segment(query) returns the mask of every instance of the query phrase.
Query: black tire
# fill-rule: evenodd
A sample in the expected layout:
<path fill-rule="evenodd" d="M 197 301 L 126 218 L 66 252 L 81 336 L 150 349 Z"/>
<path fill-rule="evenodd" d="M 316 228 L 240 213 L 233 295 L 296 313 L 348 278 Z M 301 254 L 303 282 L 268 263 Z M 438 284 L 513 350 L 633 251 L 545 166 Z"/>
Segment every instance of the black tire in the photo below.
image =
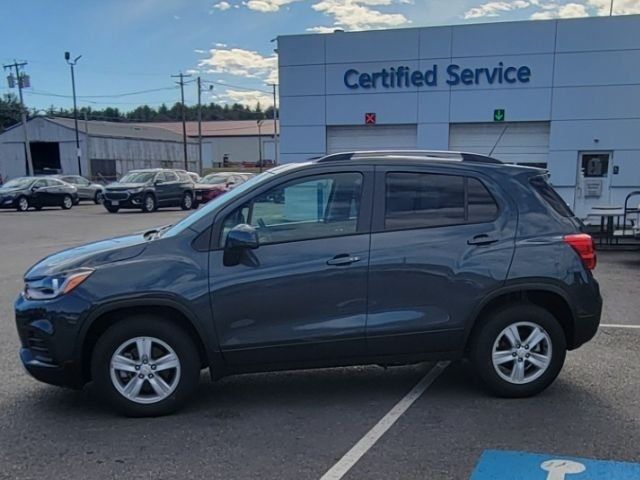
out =
<path fill-rule="evenodd" d="M 193 201 L 192 209 L 196 210 L 197 209 L 198 209 L 200 205 L 198 201 L 196 200 Z"/>
<path fill-rule="evenodd" d="M 24 196 L 20 196 L 16 201 L 16 210 L 19 212 L 26 212 L 29 208 L 31 205 L 28 198 Z"/>
<path fill-rule="evenodd" d="M 150 213 L 155 211 L 157 208 L 157 204 L 156 199 L 154 195 L 150 193 L 148 193 L 144 196 L 141 207 L 142 212 L 146 213 Z"/>
<path fill-rule="evenodd" d="M 517 398 L 533 396 L 543 391 L 555 380 L 563 366 L 566 355 L 566 340 L 563 328 L 552 314 L 544 308 L 532 304 L 520 303 L 505 306 L 490 313 L 476 331 L 472 340 L 471 359 L 478 373 L 491 392 L 502 397 Z M 545 331 L 550 339 L 551 347 L 550 361 L 541 375 L 527 383 L 513 383 L 501 377 L 494 365 L 492 357 L 494 345 L 501 333 L 508 327 L 519 322 L 524 322 L 537 325 Z M 526 369 L 535 367 L 525 359 L 506 361 L 514 366 L 516 361 L 523 360 Z M 522 345 L 516 357 L 520 354 L 527 354 L 528 346 Z M 524 328 L 526 333 L 527 326 L 519 328 Z M 504 368 L 510 368 L 507 364 Z"/>
<path fill-rule="evenodd" d="M 61 208 L 65 210 L 68 210 L 72 208 L 74 203 L 73 198 L 69 195 L 64 195 L 62 201 Z"/>
<path fill-rule="evenodd" d="M 120 207 L 111 205 L 112 204 L 105 203 L 104 205 L 106 209 L 109 213 L 117 213 L 119 210 L 119 208 Z"/>
<path fill-rule="evenodd" d="M 198 386 L 200 374 L 200 360 L 197 348 L 190 336 L 177 325 L 163 318 L 150 315 L 136 315 L 121 320 L 108 329 L 98 340 L 92 354 L 91 372 L 93 381 L 100 398 L 105 400 L 108 405 L 125 415 L 135 417 L 150 417 L 170 414 L 180 408 L 191 395 Z M 178 358 L 180 367 L 180 375 L 177 385 L 171 394 L 158 402 L 145 404 L 136 402 L 127 398 L 117 390 L 112 380 L 110 366 L 112 357 L 121 345 L 136 337 L 151 337 L 161 340 L 171 347 Z M 151 388 L 150 384 L 145 388 Z"/>
<path fill-rule="evenodd" d="M 94 197 L 94 202 L 95 204 L 99 204 L 103 203 L 103 196 L 102 192 L 98 191 L 97 191 Z"/>
<path fill-rule="evenodd" d="M 183 195 L 181 205 L 181 209 L 184 210 L 191 210 L 193 207 L 193 197 L 191 193 L 186 191 Z"/>

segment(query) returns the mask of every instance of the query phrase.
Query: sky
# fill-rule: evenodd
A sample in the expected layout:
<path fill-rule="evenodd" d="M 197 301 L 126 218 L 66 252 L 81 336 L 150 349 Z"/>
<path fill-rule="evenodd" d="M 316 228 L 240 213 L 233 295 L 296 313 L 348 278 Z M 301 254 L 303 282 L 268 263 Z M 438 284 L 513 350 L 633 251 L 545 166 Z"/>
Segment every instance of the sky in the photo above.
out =
<path fill-rule="evenodd" d="M 204 83 L 203 102 L 231 103 L 238 102 L 253 106 L 259 101 L 264 108 L 272 104 L 271 84 L 277 82 L 277 59 L 275 38 L 280 35 L 330 32 L 337 28 L 349 31 L 504 21 L 609 15 L 610 0 L 228 0 L 22 0 L 4 3 L 0 17 L 0 61 L 7 65 L 15 60 L 29 62 L 24 71 L 30 75 L 32 87 L 25 90 L 25 102 L 30 110 L 72 106 L 70 72 L 63 53 L 69 50 L 73 58 L 82 55 L 76 66 L 77 105 L 98 108 L 110 106 L 128 111 L 143 103 L 155 107 L 163 103 L 170 105 L 180 100 L 179 88 L 171 76 L 181 72 L 191 75 L 185 88 L 185 104 L 195 104 L 197 96 L 194 78 L 200 74 Z M 640 0 L 614 0 L 613 14 L 640 14 Z M 12 92 L 5 81 L 0 81 L 0 95 Z"/>

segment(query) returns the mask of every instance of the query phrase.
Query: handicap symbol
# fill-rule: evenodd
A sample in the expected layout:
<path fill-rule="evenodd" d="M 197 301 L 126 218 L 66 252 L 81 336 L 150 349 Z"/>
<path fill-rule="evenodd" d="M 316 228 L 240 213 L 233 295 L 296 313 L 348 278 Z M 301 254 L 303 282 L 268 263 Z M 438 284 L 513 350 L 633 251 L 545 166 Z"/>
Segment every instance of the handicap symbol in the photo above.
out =
<path fill-rule="evenodd" d="M 569 460 L 557 459 L 548 460 L 541 463 L 540 468 L 548 472 L 546 480 L 565 480 L 568 475 L 585 472 L 586 468 L 582 463 Z"/>

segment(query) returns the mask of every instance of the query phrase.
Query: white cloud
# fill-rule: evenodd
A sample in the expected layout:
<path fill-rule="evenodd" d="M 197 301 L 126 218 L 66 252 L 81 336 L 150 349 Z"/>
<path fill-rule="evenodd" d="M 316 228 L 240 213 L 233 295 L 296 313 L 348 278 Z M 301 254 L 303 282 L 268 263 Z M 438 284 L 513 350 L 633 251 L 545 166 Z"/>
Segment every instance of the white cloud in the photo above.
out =
<path fill-rule="evenodd" d="M 335 31 L 336 27 L 316 26 L 315 27 L 311 27 L 306 29 L 306 31 L 316 33 L 331 33 Z"/>
<path fill-rule="evenodd" d="M 636 14 L 640 13 L 640 0 L 614 0 L 613 7 L 613 15 L 621 15 Z M 608 15 L 611 7 L 611 3 L 610 0 L 587 0 L 587 3 L 596 10 L 598 15 Z"/>
<path fill-rule="evenodd" d="M 227 10 L 231 8 L 231 6 L 228 2 L 223 0 L 213 5 L 213 8 L 215 8 L 221 11 L 223 11 Z"/>
<path fill-rule="evenodd" d="M 244 91 L 229 89 L 227 89 L 225 93 L 218 95 L 218 97 L 227 101 L 230 103 L 238 103 L 251 106 L 251 107 L 255 108 L 258 102 L 259 102 L 263 110 L 272 105 L 273 101 L 272 95 L 267 94 L 257 90 L 253 91 Z"/>
<path fill-rule="evenodd" d="M 227 44 L 225 43 L 218 42 L 214 43 L 214 46 L 220 48 L 226 48 L 227 46 Z M 204 53 L 206 52 L 201 52 Z"/>
<path fill-rule="evenodd" d="M 206 53 L 206 50 L 200 49 L 194 49 L 194 52 L 199 54 L 203 54 Z"/>
<path fill-rule="evenodd" d="M 224 73 L 249 78 L 259 78 L 264 80 L 269 83 L 277 83 L 277 57 L 275 54 L 268 56 L 264 56 L 255 51 L 247 50 L 239 48 L 215 48 L 210 50 L 208 58 L 200 60 L 198 66 L 204 69 L 209 73 Z"/>
<path fill-rule="evenodd" d="M 349 30 L 363 30 L 375 28 L 397 27 L 411 22 L 403 14 L 397 13 L 386 13 L 369 7 L 372 6 L 388 6 L 393 4 L 395 0 L 322 0 L 312 6 L 313 9 L 326 15 L 333 17 L 334 21 L 332 28 L 343 28 Z M 329 27 L 312 27 L 312 31 L 321 32 L 326 32 Z"/>
<path fill-rule="evenodd" d="M 292 3 L 298 0 L 250 0 L 245 4 L 249 9 L 265 13 L 277 12 L 280 8 Z"/>
<path fill-rule="evenodd" d="M 529 7 L 530 3 L 524 0 L 516 0 L 512 2 L 502 1 L 494 1 L 483 4 L 477 7 L 474 7 L 466 11 L 463 15 L 464 19 L 468 19 L 499 16 L 502 12 L 506 12 Z"/>
<path fill-rule="evenodd" d="M 563 5 L 551 4 L 541 5 L 542 10 L 534 13 L 531 15 L 531 19 L 536 20 L 541 20 L 557 18 L 572 18 L 589 16 L 589 13 L 584 4 L 572 3 L 568 3 Z"/>
<path fill-rule="evenodd" d="M 180 20 L 181 18 L 181 17 L 177 15 L 173 15 L 173 18 L 176 20 Z"/>

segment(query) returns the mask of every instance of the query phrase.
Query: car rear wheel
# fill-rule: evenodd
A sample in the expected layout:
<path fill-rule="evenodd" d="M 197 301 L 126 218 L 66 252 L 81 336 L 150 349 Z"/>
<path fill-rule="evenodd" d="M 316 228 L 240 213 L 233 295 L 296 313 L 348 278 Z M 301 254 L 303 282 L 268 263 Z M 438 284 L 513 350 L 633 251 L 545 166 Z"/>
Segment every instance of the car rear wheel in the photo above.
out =
<path fill-rule="evenodd" d="M 16 206 L 17 211 L 22 212 L 26 212 L 30 206 L 29 201 L 26 197 L 22 196 L 20 197 L 19 197 L 17 201 Z"/>
<path fill-rule="evenodd" d="M 103 201 L 103 196 L 102 192 L 99 191 L 95 193 L 94 199 L 94 203 L 97 204 L 101 204 Z"/>
<path fill-rule="evenodd" d="M 182 210 L 189 210 L 193 208 L 193 198 L 191 193 L 187 192 L 185 192 L 183 196 L 181 206 Z"/>
<path fill-rule="evenodd" d="M 514 304 L 502 308 L 491 313 L 478 331 L 473 341 L 471 357 L 480 376 L 491 391 L 499 396 L 508 397 L 525 397 L 534 395 L 544 390 L 554 381 L 563 366 L 566 354 L 566 341 L 563 329 L 557 320 L 550 312 L 539 306 L 527 304 Z"/>
<path fill-rule="evenodd" d="M 143 199 L 142 205 L 141 208 L 144 213 L 150 213 L 156 210 L 156 201 L 155 197 L 151 194 L 146 194 Z"/>
<path fill-rule="evenodd" d="M 64 195 L 63 199 L 62 200 L 61 208 L 65 210 L 68 210 L 72 208 L 74 203 L 72 197 L 69 195 Z"/>
<path fill-rule="evenodd" d="M 111 406 L 125 415 L 139 417 L 164 415 L 174 412 L 188 399 L 198 385 L 200 372 L 200 361 L 197 348 L 189 335 L 170 321 L 165 319 L 148 315 L 137 315 L 122 320 L 111 327 L 99 338 L 92 355 L 92 377 L 99 394 Z"/>

